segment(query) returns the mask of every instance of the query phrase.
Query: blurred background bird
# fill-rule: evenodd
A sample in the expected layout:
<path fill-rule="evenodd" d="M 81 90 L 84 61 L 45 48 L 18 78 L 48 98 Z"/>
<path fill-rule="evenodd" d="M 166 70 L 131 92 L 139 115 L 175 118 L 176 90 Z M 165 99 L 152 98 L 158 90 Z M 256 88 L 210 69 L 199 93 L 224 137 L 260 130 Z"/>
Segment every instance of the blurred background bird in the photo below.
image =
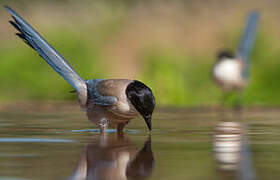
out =
<path fill-rule="evenodd" d="M 224 92 L 224 96 L 223 103 L 225 102 L 226 98 L 230 93 L 235 92 L 242 92 L 248 83 L 249 79 L 250 67 L 250 57 L 254 44 L 256 36 L 259 19 L 259 13 L 255 11 L 251 11 L 249 15 L 243 32 L 241 38 L 238 48 L 234 55 L 230 50 L 225 50 L 221 51 L 218 55 L 217 60 L 213 67 L 212 73 L 214 81 L 221 87 Z"/>
<path fill-rule="evenodd" d="M 151 121 L 152 115 L 155 105 L 155 99 L 151 90 L 151 89 L 141 82 L 136 80 L 120 79 L 99 79 L 83 80 L 78 74 L 64 58 L 64 57 L 57 52 L 42 36 L 14 11 L 9 6 L 4 6 L 14 19 L 14 21 L 10 21 L 14 28 L 20 32 L 15 34 L 22 39 L 27 44 L 36 51 L 37 51 L 42 58 L 59 74 L 74 88 L 77 93 L 80 105 L 87 110 L 87 115 L 90 120 L 97 124 L 101 131 L 104 132 L 107 127 L 117 128 L 118 132 L 121 132 L 126 124 L 133 118 L 134 118 L 139 114 L 143 117 L 150 131 L 151 129 Z"/>

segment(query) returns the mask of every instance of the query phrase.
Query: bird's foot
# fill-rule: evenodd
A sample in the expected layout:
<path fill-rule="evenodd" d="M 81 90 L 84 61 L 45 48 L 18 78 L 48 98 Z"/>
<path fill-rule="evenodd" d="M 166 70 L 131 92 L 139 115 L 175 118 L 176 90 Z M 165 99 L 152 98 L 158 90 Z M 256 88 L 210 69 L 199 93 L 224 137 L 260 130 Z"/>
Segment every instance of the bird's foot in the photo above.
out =
<path fill-rule="evenodd" d="M 101 133 L 104 133 L 108 126 L 109 126 L 109 122 L 106 118 L 102 118 L 99 122 L 99 125 Z"/>

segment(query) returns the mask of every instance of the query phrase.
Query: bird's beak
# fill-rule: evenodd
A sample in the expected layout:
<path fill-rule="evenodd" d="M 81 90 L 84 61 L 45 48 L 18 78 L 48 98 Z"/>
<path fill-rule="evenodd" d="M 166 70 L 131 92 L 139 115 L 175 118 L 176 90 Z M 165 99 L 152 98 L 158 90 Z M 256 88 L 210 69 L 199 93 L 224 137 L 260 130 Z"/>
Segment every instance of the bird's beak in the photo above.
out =
<path fill-rule="evenodd" d="M 152 130 L 151 117 L 151 115 L 147 115 L 149 116 L 144 116 L 144 119 L 146 123 L 148 128 L 149 128 L 150 132 Z"/>

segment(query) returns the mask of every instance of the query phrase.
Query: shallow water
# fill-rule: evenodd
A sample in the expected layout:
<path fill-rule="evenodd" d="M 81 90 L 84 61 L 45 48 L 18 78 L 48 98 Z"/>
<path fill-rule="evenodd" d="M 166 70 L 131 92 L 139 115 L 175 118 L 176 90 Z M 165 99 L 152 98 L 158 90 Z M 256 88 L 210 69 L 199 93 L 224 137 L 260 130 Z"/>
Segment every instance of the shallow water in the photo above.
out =
<path fill-rule="evenodd" d="M 245 109 L 242 113 L 241 118 L 231 111 L 224 113 L 223 120 L 232 121 L 240 121 L 247 126 L 246 144 L 249 148 L 242 159 L 249 159 L 251 167 L 236 171 L 223 169 L 220 161 L 217 161 L 217 152 L 213 150 L 215 128 L 221 119 L 221 115 L 215 109 L 191 108 L 184 109 L 168 108 L 160 108 L 153 116 L 153 130 L 150 136 L 143 120 L 139 118 L 132 120 L 126 128 L 124 135 L 121 137 L 110 131 L 107 136 L 100 136 L 93 124 L 86 119 L 84 112 L 77 111 L 49 112 L 23 112 L 1 111 L 0 116 L 0 179 L 74 179 L 78 179 L 86 175 L 92 179 L 136 179 L 159 179 L 163 180 L 198 179 L 234 179 L 243 177 L 235 174 L 253 174 L 258 179 L 278 179 L 280 172 L 280 159 L 279 155 L 280 149 L 280 109 L 265 109 L 257 108 Z"/>

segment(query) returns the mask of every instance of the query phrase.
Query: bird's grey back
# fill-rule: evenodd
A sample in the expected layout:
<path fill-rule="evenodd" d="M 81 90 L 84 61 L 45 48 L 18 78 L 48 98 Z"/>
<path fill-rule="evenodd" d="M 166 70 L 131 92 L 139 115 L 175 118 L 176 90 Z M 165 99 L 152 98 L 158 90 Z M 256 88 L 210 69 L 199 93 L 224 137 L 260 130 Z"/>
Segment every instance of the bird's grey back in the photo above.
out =
<path fill-rule="evenodd" d="M 107 80 L 101 79 L 94 79 L 90 80 L 87 80 L 86 82 L 88 89 L 88 98 L 93 100 L 95 104 L 103 106 L 109 106 L 115 104 L 118 100 L 122 100 L 126 99 L 126 96 L 125 91 L 128 84 L 132 82 L 132 80 L 124 79 L 105 79 Z"/>

